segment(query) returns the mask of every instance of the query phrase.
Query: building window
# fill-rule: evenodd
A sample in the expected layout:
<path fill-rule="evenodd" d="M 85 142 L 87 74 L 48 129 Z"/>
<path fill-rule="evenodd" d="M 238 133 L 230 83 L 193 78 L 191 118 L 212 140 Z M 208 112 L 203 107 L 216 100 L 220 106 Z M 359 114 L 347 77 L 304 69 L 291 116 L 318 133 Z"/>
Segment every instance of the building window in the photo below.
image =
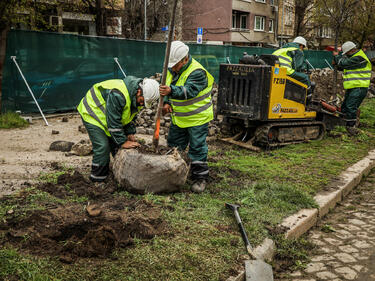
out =
<path fill-rule="evenodd" d="M 240 28 L 243 29 L 247 29 L 247 15 L 241 15 L 240 18 Z"/>
<path fill-rule="evenodd" d="M 325 27 L 321 27 L 320 30 L 320 37 L 323 38 L 332 38 L 332 29 L 328 27 L 324 26 Z"/>
<path fill-rule="evenodd" d="M 269 26 L 268 30 L 269 32 L 273 32 L 274 30 L 274 21 L 275 20 L 271 19 L 269 21 Z"/>
<path fill-rule="evenodd" d="M 248 29 L 248 21 L 249 13 L 246 13 L 238 11 L 233 11 L 232 16 L 232 28 L 235 29 Z"/>
<path fill-rule="evenodd" d="M 285 6 L 285 10 L 284 23 L 286 25 L 292 25 L 294 12 L 292 6 Z"/>
<path fill-rule="evenodd" d="M 255 16 L 255 26 L 254 30 L 257 31 L 264 31 L 265 27 L 265 17 L 261 16 Z"/>

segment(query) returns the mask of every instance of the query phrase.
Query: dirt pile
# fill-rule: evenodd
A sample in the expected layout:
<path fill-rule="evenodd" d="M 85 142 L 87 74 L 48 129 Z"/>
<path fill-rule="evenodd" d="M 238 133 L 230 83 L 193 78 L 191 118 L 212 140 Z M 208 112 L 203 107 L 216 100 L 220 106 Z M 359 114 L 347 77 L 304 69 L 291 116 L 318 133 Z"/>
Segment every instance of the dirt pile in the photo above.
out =
<path fill-rule="evenodd" d="M 2 204 L 17 206 L 7 212 L 5 218 L 0 224 L 0 246 L 13 245 L 25 252 L 37 255 L 45 255 L 58 256 L 62 262 L 70 263 L 80 257 L 97 257 L 104 258 L 109 257 L 115 248 L 132 245 L 134 236 L 138 239 L 150 239 L 157 235 L 162 235 L 166 230 L 166 224 L 161 217 L 160 209 L 143 200 L 120 197 L 115 197 L 112 193 L 116 190 L 111 182 L 104 185 L 95 185 L 85 180 L 79 172 L 75 171 L 71 174 L 64 174 L 59 176 L 56 184 L 41 184 L 37 188 L 50 194 L 56 199 L 49 199 L 42 202 L 38 201 L 38 208 L 32 208 L 31 199 L 38 195 L 36 190 L 23 191 L 17 196 L 9 196 L 1 199 Z M 77 203 L 79 195 L 90 198 L 89 202 Z M 66 203 L 60 203 L 59 199 L 75 199 Z"/>
<path fill-rule="evenodd" d="M 343 81 L 342 76 L 342 72 L 337 72 L 337 83 L 338 84 L 334 85 L 334 70 L 327 68 L 322 69 L 317 69 L 313 71 L 310 77 L 311 81 L 315 82 L 316 84 L 315 90 L 313 95 L 314 99 L 323 99 L 329 101 L 336 99 L 337 93 L 342 99 L 344 96 Z"/>

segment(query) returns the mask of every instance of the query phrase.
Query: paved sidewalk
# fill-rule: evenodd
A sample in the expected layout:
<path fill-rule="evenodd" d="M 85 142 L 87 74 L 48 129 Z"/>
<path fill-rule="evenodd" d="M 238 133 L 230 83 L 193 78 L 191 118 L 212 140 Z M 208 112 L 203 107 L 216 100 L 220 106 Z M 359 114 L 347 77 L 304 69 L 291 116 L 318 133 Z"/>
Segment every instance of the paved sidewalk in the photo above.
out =
<path fill-rule="evenodd" d="M 373 170 L 366 179 L 362 181 L 356 189 L 315 227 L 309 232 L 308 237 L 313 243 L 317 245 L 316 250 L 311 257 L 311 263 L 308 264 L 305 270 L 285 274 L 279 281 L 316 281 L 323 280 L 338 281 L 342 280 L 371 281 L 375 281 L 375 173 Z"/>

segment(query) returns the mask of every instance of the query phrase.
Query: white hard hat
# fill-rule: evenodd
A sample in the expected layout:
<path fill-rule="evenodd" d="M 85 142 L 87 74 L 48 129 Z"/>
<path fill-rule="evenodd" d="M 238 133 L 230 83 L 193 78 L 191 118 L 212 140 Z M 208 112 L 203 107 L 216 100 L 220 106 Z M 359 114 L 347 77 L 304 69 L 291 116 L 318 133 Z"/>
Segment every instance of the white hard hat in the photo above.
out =
<path fill-rule="evenodd" d="M 345 42 L 342 46 L 342 50 L 343 54 L 345 54 L 354 48 L 356 48 L 356 46 L 353 42 L 349 41 Z"/>
<path fill-rule="evenodd" d="M 186 57 L 189 51 L 189 47 L 187 45 L 180 41 L 173 41 L 171 44 L 170 55 L 169 60 L 168 67 L 171 68 L 174 66 L 185 57 Z"/>
<path fill-rule="evenodd" d="M 142 88 L 145 106 L 146 108 L 150 108 L 153 102 L 158 100 L 160 96 L 159 89 L 159 83 L 155 80 L 147 78 L 144 78 L 142 82 L 140 83 L 140 87 Z"/>
<path fill-rule="evenodd" d="M 297 43 L 303 45 L 305 47 L 307 47 L 307 42 L 305 38 L 301 36 L 296 37 L 293 41 L 295 43 Z"/>

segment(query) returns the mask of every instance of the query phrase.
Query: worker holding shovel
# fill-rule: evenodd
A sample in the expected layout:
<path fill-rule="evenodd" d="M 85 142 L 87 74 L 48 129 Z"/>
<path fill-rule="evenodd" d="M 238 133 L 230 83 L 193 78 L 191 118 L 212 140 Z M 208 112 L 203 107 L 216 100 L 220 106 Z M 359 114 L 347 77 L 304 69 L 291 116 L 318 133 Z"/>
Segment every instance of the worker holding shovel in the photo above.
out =
<path fill-rule="evenodd" d="M 171 45 L 170 55 L 168 63 L 168 70 L 166 78 L 166 85 L 160 85 L 160 95 L 164 97 L 163 115 L 171 113 L 172 121 L 169 131 L 167 141 L 169 146 L 176 147 L 180 150 L 185 150 L 189 144 L 189 150 L 188 155 L 191 161 L 191 178 L 193 182 L 191 189 L 193 192 L 200 193 L 205 189 L 209 173 L 207 162 L 208 147 L 206 142 L 206 138 L 208 133 L 208 124 L 213 118 L 213 108 L 211 95 L 214 79 L 212 75 L 199 63 L 189 55 L 189 47 L 181 41 L 174 41 Z"/>
<path fill-rule="evenodd" d="M 154 80 L 146 78 L 144 79 L 128 76 L 124 79 L 116 79 L 104 81 L 96 84 L 89 90 L 81 101 L 77 108 L 82 118 L 84 124 L 88 132 L 93 148 L 93 155 L 90 180 L 94 182 L 103 182 L 107 177 L 109 173 L 110 152 L 114 156 L 120 147 L 126 149 L 138 147 L 140 145 L 135 139 L 134 135 L 136 131 L 134 120 L 136 115 L 144 105 L 148 109 L 153 102 L 159 99 L 159 83 Z"/>

